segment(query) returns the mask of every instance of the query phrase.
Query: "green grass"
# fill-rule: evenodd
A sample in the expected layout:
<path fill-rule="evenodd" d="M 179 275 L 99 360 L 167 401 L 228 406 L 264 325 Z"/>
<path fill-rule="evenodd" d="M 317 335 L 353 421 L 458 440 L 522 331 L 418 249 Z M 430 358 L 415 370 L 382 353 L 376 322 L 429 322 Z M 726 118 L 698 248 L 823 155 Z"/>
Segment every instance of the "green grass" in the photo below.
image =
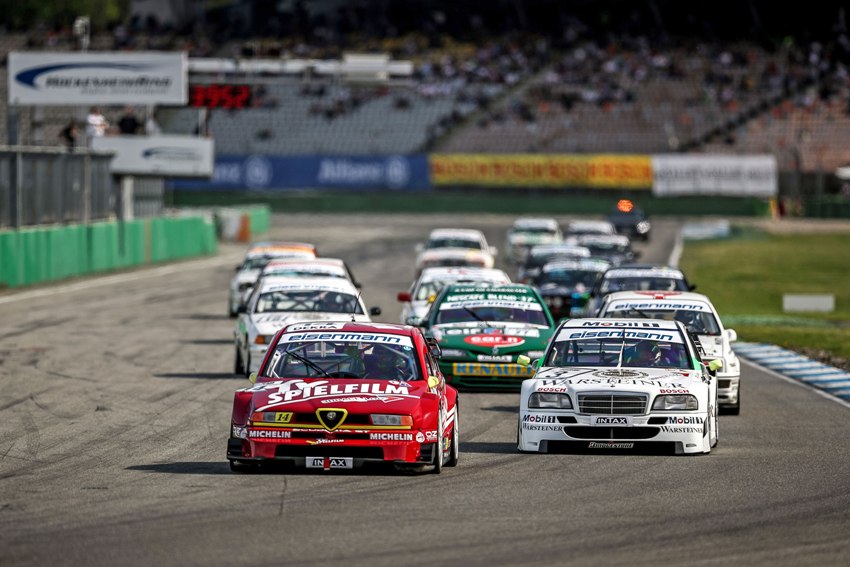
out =
<path fill-rule="evenodd" d="M 706 294 L 712 299 L 725 325 L 736 330 L 740 340 L 775 344 L 790 349 L 822 349 L 844 358 L 850 358 L 850 233 L 776 235 L 750 230 L 736 230 L 730 239 L 686 242 L 680 266 L 698 287 L 696 291 Z M 826 293 L 835 295 L 835 310 L 831 313 L 784 313 L 782 309 L 783 293 Z"/>

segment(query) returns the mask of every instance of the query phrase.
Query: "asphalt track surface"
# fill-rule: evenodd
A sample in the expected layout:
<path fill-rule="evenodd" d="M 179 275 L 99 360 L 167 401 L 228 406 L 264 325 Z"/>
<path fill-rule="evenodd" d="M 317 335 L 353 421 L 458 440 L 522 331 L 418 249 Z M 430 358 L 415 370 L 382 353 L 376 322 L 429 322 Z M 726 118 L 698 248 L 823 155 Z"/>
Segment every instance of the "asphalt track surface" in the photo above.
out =
<path fill-rule="evenodd" d="M 710 455 L 694 457 L 623 454 L 528 455 L 515 452 L 518 393 L 461 393 L 461 460 L 441 475 L 380 472 L 232 474 L 225 453 L 233 391 L 248 382 L 233 375 L 232 320 L 226 316 L 227 284 L 245 247 L 224 244 L 216 257 L 0 295 L 0 565 L 317 565 L 429 566 L 440 565 L 847 565 L 850 561 L 850 407 L 745 362 L 741 416 L 720 416 L 720 444 Z M 412 281 L 414 245 L 436 226 L 481 227 L 499 248 L 512 217 L 283 215 L 273 217 L 272 238 L 314 241 L 323 255 L 344 257 L 362 283 L 367 304 L 384 308 L 380 321 L 397 322 L 400 306 L 394 296 Z M 646 262 L 668 259 L 680 224 L 656 218 L 653 240 L 643 247 Z"/>

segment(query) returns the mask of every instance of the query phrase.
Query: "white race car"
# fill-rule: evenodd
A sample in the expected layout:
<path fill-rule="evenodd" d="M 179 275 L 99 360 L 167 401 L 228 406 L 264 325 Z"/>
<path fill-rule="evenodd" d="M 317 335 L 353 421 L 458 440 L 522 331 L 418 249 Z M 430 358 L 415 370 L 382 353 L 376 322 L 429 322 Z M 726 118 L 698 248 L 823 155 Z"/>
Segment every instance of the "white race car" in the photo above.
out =
<path fill-rule="evenodd" d="M 562 242 L 563 236 L 558 222 L 553 218 L 522 217 L 515 220 L 512 227 L 507 231 L 505 249 L 506 259 L 512 262 L 519 263 L 524 261 L 532 246 L 546 244 L 553 244 Z"/>
<path fill-rule="evenodd" d="M 717 359 L 722 360 L 723 365 L 716 373 L 718 385 L 718 400 L 721 413 L 737 415 L 740 411 L 740 389 L 741 367 L 737 356 L 732 348 L 732 343 L 737 340 L 737 332 L 732 329 L 725 329 L 715 307 L 707 296 L 693 292 L 657 292 L 623 291 L 609 294 L 604 299 L 597 316 L 609 318 L 646 317 L 681 321 L 692 335 L 696 337 L 704 363 Z"/>
<path fill-rule="evenodd" d="M 346 279 L 330 277 L 325 278 L 273 277 L 263 279 L 241 308 L 234 331 L 235 354 L 234 373 L 248 375 L 257 370 L 274 334 L 288 323 L 310 321 L 338 321 L 371 322 L 370 315 L 380 315 L 380 309 L 376 307 L 367 310 L 356 287 Z"/>
<path fill-rule="evenodd" d="M 461 266 L 493 268 L 497 249 L 489 245 L 482 231 L 475 229 L 447 228 L 439 228 L 431 231 L 427 240 L 417 246 L 417 255 L 415 265 L 417 277 L 425 267 L 444 266 Z"/>
<path fill-rule="evenodd" d="M 398 293 L 397 298 L 403 305 L 400 319 L 403 324 L 419 325 L 418 323 L 428 310 L 431 303 L 441 289 L 451 283 L 478 283 L 494 285 L 499 285 L 511 283 L 509 276 L 503 270 L 495 268 L 442 267 L 425 268 L 411 286 L 409 291 Z"/>
<path fill-rule="evenodd" d="M 519 451 L 543 453 L 576 450 L 606 450 L 610 451 L 659 449 L 677 454 L 709 453 L 718 441 L 717 403 L 717 381 L 711 370 L 716 364 L 706 366 L 701 360 L 696 346 L 684 326 L 676 321 L 648 319 L 593 319 L 566 319 L 557 329 L 533 377 L 524 381 L 521 388 L 517 441 Z"/>
<path fill-rule="evenodd" d="M 252 284 L 245 283 L 239 288 L 244 290 L 237 308 L 247 300 L 259 280 L 265 277 L 272 276 L 301 277 L 339 277 L 350 281 L 360 289 L 360 285 L 355 279 L 347 264 L 342 259 L 322 257 L 323 258 L 275 258 L 268 260 Z"/>
<path fill-rule="evenodd" d="M 299 242 L 257 242 L 250 246 L 242 262 L 235 268 L 235 273 L 230 282 L 228 304 L 228 314 L 231 318 L 236 316 L 238 307 L 243 301 L 246 294 L 255 283 L 263 268 L 272 258 L 315 258 L 317 254 L 314 244 Z"/>

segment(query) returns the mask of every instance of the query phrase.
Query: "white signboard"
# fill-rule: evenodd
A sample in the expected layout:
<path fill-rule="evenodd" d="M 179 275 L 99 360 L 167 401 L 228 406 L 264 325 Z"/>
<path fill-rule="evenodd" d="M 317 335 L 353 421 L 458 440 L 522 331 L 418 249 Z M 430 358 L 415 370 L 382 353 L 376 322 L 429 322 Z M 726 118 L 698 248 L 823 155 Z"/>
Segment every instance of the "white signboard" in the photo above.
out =
<path fill-rule="evenodd" d="M 186 52 L 10 52 L 8 56 L 8 103 L 19 105 L 72 105 L 89 106 L 99 104 L 115 104 L 186 105 L 188 100 L 188 68 Z"/>
<path fill-rule="evenodd" d="M 776 159 L 771 155 L 752 155 L 748 156 L 726 155 L 672 154 L 672 155 L 652 155 L 653 181 L 653 195 L 660 196 L 700 195 L 715 195 L 745 197 L 772 197 L 778 194 L 778 175 Z"/>
<path fill-rule="evenodd" d="M 214 145 L 212 139 L 192 136 L 105 136 L 92 138 L 92 149 L 100 151 L 114 152 L 115 156 L 111 163 L 111 173 L 122 174 L 153 175 L 175 177 L 211 177 L 214 170 Z"/>

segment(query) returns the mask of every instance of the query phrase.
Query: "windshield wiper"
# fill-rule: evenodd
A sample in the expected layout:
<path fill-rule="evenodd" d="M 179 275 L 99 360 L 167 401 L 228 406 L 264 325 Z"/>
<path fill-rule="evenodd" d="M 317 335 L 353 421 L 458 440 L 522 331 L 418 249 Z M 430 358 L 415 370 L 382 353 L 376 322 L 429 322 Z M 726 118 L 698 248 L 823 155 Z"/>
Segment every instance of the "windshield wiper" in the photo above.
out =
<path fill-rule="evenodd" d="M 485 324 L 490 324 L 491 322 L 483 318 L 470 308 L 462 305 L 462 309 L 468 313 L 474 318 L 480 322 L 487 323 Z"/>
<path fill-rule="evenodd" d="M 303 356 L 296 353 L 292 351 L 286 350 L 283 353 L 289 355 L 298 360 L 317 371 L 327 378 L 333 378 L 325 370 L 315 363 Z"/>
<path fill-rule="evenodd" d="M 645 318 L 653 318 L 646 314 L 646 313 L 639 309 L 634 308 L 630 308 L 626 310 L 626 312 L 637 313 L 640 317 Z"/>

